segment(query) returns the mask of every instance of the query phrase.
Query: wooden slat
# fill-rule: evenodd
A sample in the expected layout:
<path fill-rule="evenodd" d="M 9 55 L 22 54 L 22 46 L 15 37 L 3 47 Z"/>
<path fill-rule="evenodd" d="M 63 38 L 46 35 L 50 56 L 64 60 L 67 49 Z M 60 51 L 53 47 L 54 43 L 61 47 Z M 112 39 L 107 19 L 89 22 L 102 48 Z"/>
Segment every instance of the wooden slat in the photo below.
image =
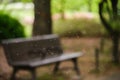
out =
<path fill-rule="evenodd" d="M 66 53 L 59 56 L 58 56 L 51 58 L 40 60 L 38 60 L 32 61 L 28 64 L 33 67 L 36 66 L 46 65 L 49 64 L 61 61 L 69 60 L 70 59 L 79 57 L 83 55 L 83 53 L 81 52 L 78 52 L 74 53 Z"/>

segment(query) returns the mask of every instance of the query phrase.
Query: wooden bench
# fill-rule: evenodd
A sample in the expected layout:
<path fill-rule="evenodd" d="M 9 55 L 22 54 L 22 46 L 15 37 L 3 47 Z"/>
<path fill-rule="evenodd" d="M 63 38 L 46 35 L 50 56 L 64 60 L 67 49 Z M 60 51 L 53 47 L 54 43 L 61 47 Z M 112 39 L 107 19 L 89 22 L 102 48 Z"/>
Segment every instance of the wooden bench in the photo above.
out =
<path fill-rule="evenodd" d="M 54 74 L 58 69 L 61 61 L 70 60 L 74 63 L 74 69 L 76 70 L 77 74 L 80 74 L 79 67 L 78 69 L 77 62 L 77 58 L 83 55 L 82 54 L 81 52 L 75 53 L 69 53 L 63 54 L 63 49 L 62 51 L 61 45 L 59 39 L 59 37 L 57 35 L 53 34 L 52 35 L 48 35 L 38 36 L 30 38 L 19 38 L 15 39 L 3 40 L 2 43 L 5 54 L 8 61 L 8 64 L 13 67 L 13 73 L 11 77 L 11 80 L 15 80 L 15 74 L 16 74 L 18 70 L 23 69 L 23 70 L 27 70 L 31 71 L 32 75 L 32 80 L 36 80 L 36 76 L 35 71 L 36 67 L 37 67 L 50 64 L 53 63 L 55 63 L 56 64 L 53 71 L 54 71 Z"/>

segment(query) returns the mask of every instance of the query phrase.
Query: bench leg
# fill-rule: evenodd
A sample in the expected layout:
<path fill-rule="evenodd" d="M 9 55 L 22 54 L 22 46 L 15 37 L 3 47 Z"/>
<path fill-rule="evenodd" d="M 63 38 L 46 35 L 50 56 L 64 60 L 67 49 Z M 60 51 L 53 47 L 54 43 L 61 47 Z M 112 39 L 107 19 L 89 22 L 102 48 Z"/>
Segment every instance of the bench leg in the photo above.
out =
<path fill-rule="evenodd" d="M 58 71 L 60 63 L 61 62 L 57 62 L 55 65 L 53 72 L 54 74 Z"/>
<path fill-rule="evenodd" d="M 14 67 L 13 72 L 11 76 L 10 80 L 16 80 L 16 77 L 15 77 L 18 70 L 19 69 L 15 68 Z"/>
<path fill-rule="evenodd" d="M 31 70 L 32 76 L 32 80 L 36 80 L 36 72 L 35 68 L 32 68 Z"/>
<path fill-rule="evenodd" d="M 80 71 L 78 67 L 77 58 L 73 58 L 75 59 L 72 59 L 74 66 L 74 70 L 76 70 L 77 74 L 80 75 Z"/>

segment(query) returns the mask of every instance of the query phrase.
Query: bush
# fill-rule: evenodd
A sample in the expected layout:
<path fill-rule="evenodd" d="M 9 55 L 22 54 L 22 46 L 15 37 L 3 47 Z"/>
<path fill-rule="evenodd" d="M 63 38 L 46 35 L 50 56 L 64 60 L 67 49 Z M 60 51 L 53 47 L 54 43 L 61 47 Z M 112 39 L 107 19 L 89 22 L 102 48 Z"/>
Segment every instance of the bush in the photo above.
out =
<path fill-rule="evenodd" d="M 5 39 L 16 38 L 21 37 L 25 37 L 24 29 L 20 22 L 17 20 L 13 18 L 9 15 L 4 13 L 0 13 L 0 43 L 1 41 L 1 40 Z"/>
<path fill-rule="evenodd" d="M 96 37 L 107 36 L 107 34 L 103 26 L 99 21 L 98 23 L 96 19 L 91 19 L 93 20 L 89 19 L 67 19 L 65 20 L 57 20 L 53 22 L 53 33 L 57 34 L 64 37 L 64 36 L 67 37 L 79 37 L 77 36 L 84 37 Z"/>

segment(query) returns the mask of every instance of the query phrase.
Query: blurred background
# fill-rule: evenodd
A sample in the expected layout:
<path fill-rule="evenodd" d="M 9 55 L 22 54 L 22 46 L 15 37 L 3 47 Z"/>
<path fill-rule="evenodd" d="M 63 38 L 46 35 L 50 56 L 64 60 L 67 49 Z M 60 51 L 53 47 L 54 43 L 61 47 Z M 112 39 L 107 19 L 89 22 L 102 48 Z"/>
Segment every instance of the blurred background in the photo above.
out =
<path fill-rule="evenodd" d="M 54 34 L 58 34 L 61 38 L 61 42 L 65 53 L 66 52 L 82 51 L 85 53 L 84 56 L 79 58 L 79 67 L 81 70 L 81 74 L 83 78 L 83 80 L 111 80 L 113 79 L 108 79 L 112 76 L 112 78 L 115 76 L 120 74 L 120 65 L 116 66 L 111 63 L 112 55 L 112 42 L 111 37 L 108 32 L 104 27 L 100 19 L 99 10 L 99 6 L 100 0 L 51 0 L 50 5 L 51 3 L 51 9 L 52 27 L 52 31 Z M 32 0 L 0 0 L 0 40 L 21 37 L 31 37 L 32 35 L 34 19 L 34 5 Z M 55 76 L 50 73 L 52 73 L 51 69 L 53 68 L 53 65 L 50 65 L 37 69 L 38 80 L 69 80 L 78 80 L 74 72 L 70 70 L 66 70 L 62 72 L 61 71 Z M 1 47 L 0 54 L 0 78 L 4 80 L 9 78 L 11 73 L 11 69 L 9 65 L 7 63 Z M 21 78 L 21 75 L 24 79 L 21 80 L 27 80 L 25 79 L 30 77 L 29 73 L 22 71 L 24 72 L 20 72 L 17 76 Z M 99 54 L 99 66 L 96 66 L 96 60 L 95 56 L 96 52 L 96 49 L 100 49 Z M 71 65 L 72 68 L 72 64 L 68 62 L 64 62 L 66 63 L 61 64 L 60 68 L 63 66 L 67 66 L 67 64 Z M 107 11 L 107 13 L 104 12 L 107 17 L 109 16 Z M 120 6 L 120 0 L 117 5 Z M 118 19 L 118 23 L 114 23 L 119 25 L 119 20 Z M 120 30 L 119 26 L 116 29 Z M 120 15 L 120 11 L 118 10 L 119 15 Z M 120 46 L 119 48 L 119 54 L 120 52 Z M 120 41 L 118 44 L 120 45 Z M 117 80 L 118 79 L 114 79 L 113 80 Z M 5 28 L 3 27 L 8 26 Z"/>

